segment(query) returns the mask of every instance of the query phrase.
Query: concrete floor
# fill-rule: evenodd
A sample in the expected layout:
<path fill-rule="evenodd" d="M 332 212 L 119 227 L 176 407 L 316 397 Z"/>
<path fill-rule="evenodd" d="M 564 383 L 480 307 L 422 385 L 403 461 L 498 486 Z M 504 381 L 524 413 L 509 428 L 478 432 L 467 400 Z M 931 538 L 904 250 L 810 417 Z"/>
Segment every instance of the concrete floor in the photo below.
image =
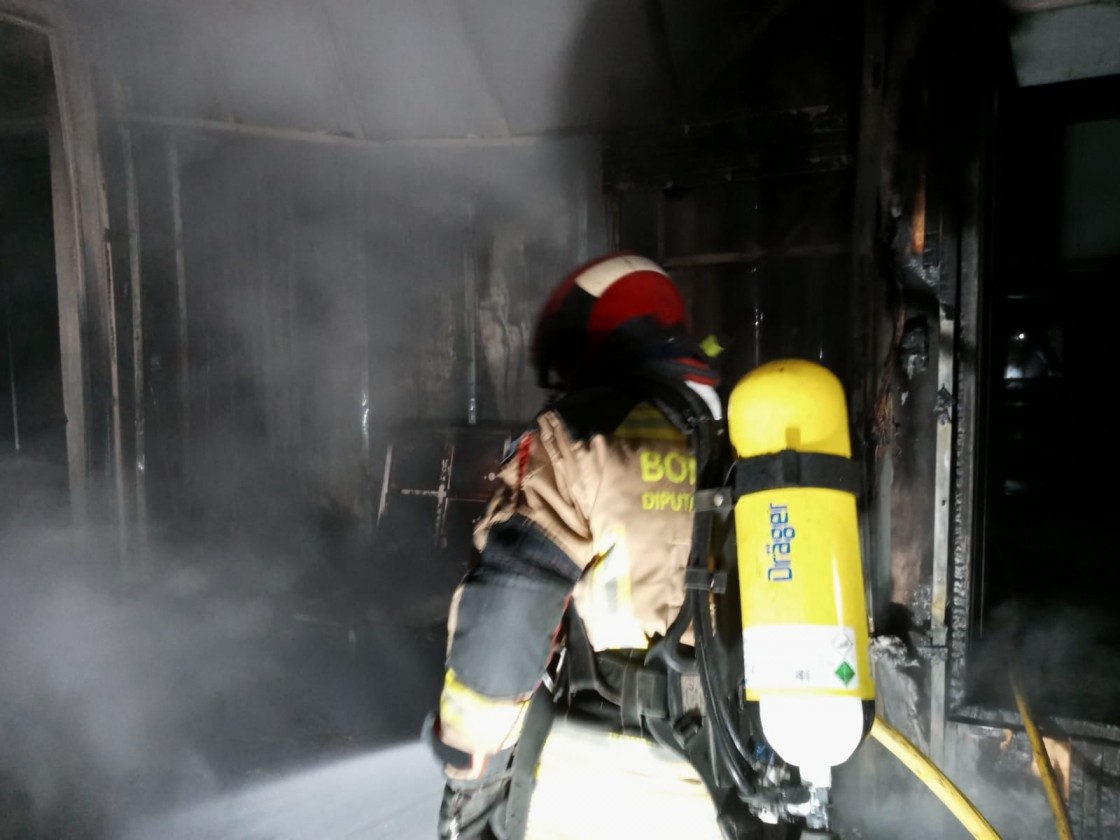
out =
<path fill-rule="evenodd" d="M 442 673 L 446 598 L 410 610 L 368 610 L 367 593 L 350 592 L 326 569 L 280 556 L 267 556 L 232 538 L 166 545 L 154 534 L 150 559 L 162 573 L 124 585 L 103 571 L 116 562 L 109 533 L 73 534 L 60 499 L 66 478 L 48 463 L 8 457 L 0 462 L 0 555 L 3 565 L 0 612 L 0 840 L 171 840 L 174 836 L 266 840 L 290 838 L 398 837 L 431 836 L 438 804 L 438 768 L 428 753 L 399 745 L 416 744 L 424 717 L 435 701 Z"/>
<path fill-rule="evenodd" d="M 393 838 L 397 840 L 432 840 L 436 834 L 435 825 L 443 784 L 442 777 L 425 745 L 407 744 L 373 751 L 369 754 L 320 764 L 273 781 L 259 782 L 197 804 L 137 821 L 124 835 L 127 840 L 210 840 L 214 838 L 256 838 L 260 840 L 304 840 L 311 837 L 326 840 L 368 840 L 372 838 Z"/>

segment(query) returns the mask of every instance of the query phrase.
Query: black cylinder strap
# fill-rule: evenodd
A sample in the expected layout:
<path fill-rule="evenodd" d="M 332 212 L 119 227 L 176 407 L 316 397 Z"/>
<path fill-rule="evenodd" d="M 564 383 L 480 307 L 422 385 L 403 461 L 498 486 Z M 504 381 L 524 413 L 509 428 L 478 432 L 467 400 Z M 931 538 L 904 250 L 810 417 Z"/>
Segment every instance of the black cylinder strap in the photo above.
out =
<path fill-rule="evenodd" d="M 739 460 L 734 465 L 733 491 L 736 502 L 743 495 L 775 489 L 805 487 L 831 489 L 858 495 L 861 483 L 861 475 L 858 464 L 850 458 L 822 453 L 800 452 L 792 449 Z"/>

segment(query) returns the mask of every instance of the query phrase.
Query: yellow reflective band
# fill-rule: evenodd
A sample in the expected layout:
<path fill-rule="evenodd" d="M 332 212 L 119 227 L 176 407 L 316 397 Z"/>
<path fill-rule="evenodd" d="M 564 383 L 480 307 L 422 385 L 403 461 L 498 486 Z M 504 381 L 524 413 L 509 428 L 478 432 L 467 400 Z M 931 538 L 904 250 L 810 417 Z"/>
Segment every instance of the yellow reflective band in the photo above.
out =
<path fill-rule="evenodd" d="M 588 597 L 580 606 L 582 617 L 594 629 L 596 647 L 644 649 L 649 643 L 639 623 L 633 615 L 631 561 L 625 525 L 613 522 L 604 528 L 597 539 L 599 561 L 593 566 L 588 577 Z"/>
<path fill-rule="evenodd" d="M 446 672 L 440 700 L 440 723 L 448 742 L 454 746 L 474 752 L 491 753 L 504 749 L 516 742 L 521 730 L 524 716 L 531 698 L 513 699 L 490 698 L 475 691 L 461 682 L 451 668 Z"/>

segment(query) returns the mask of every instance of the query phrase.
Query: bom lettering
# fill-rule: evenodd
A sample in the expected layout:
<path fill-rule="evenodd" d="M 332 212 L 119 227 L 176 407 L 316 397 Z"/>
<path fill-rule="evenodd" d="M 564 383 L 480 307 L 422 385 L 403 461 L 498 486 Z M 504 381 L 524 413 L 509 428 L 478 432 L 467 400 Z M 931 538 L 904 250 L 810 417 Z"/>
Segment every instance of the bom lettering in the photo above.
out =
<path fill-rule="evenodd" d="M 695 457 L 683 453 L 671 452 L 664 454 L 654 451 L 644 450 L 639 453 L 639 458 L 642 480 L 646 483 L 652 483 L 664 481 L 674 484 L 686 484 L 695 485 L 697 477 L 697 463 Z"/>

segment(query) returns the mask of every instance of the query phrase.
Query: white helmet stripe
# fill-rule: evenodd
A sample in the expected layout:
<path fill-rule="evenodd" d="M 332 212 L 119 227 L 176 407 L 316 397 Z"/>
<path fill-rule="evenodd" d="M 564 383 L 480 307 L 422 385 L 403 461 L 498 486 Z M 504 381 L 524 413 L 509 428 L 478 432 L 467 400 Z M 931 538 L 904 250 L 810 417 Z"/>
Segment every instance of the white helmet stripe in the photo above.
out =
<path fill-rule="evenodd" d="M 641 271 L 651 271 L 668 276 L 656 263 L 644 257 L 624 255 L 614 257 L 591 266 L 579 275 L 576 281 L 577 286 L 597 299 L 616 281 L 631 273 Z"/>

